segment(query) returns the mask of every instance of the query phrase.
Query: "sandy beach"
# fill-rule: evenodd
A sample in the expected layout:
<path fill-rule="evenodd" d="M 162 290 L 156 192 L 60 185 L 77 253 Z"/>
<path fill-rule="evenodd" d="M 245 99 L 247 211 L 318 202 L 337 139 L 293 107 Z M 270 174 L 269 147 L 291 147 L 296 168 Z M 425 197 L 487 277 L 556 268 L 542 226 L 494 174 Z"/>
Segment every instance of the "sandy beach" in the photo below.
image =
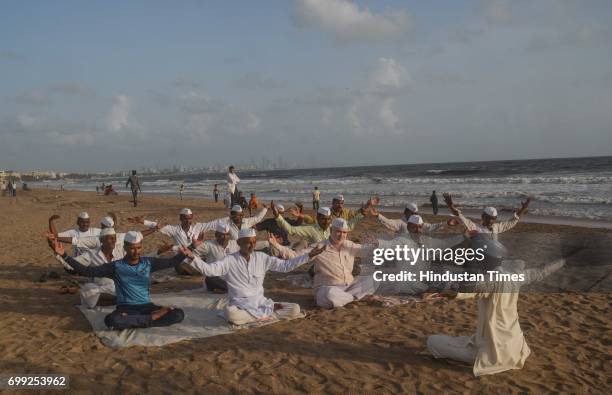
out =
<path fill-rule="evenodd" d="M 59 373 L 70 375 L 71 390 L 80 392 L 185 393 L 354 393 L 443 392 L 523 393 L 528 392 L 611 393 L 609 354 L 612 325 L 610 318 L 612 253 L 601 248 L 609 239 L 611 230 L 521 222 L 508 236 L 507 241 L 519 256 L 531 264 L 540 264 L 560 257 L 563 246 L 586 243 L 590 246 L 558 278 L 564 284 L 570 284 L 575 288 L 564 288 L 547 282 L 550 293 L 524 293 L 518 302 L 521 324 L 532 353 L 523 369 L 474 379 L 471 367 L 434 359 L 425 352 L 425 341 L 430 334 L 471 335 L 475 329 L 476 305 L 474 301 L 442 301 L 386 307 L 364 302 L 331 311 L 316 309 L 311 289 L 298 288 L 269 275 L 265 284 L 266 294 L 273 299 L 299 303 L 307 313 L 306 318 L 216 337 L 182 342 L 159 348 L 136 347 L 113 350 L 102 345 L 81 313 L 74 306 L 79 303 L 79 295 L 60 295 L 59 287 L 79 278 L 69 276 L 56 261 L 42 236 L 50 214 L 61 214 L 58 229 L 72 228 L 79 211 L 89 211 L 94 226 L 110 210 L 120 218 L 116 229 L 123 231 L 134 228 L 126 221 L 129 216 L 140 215 L 176 224 L 180 207 L 191 207 L 196 221 L 210 220 L 227 214 L 222 204 L 202 199 L 179 199 L 175 197 L 143 195 L 141 204 L 134 209 L 127 194 L 107 197 L 88 192 L 42 190 L 19 192 L 17 198 L 0 198 L 1 229 L 0 278 L 1 317 L 0 322 L 0 370 L 4 373 Z M 197 277 L 182 277 L 178 280 L 153 286 L 152 293 L 201 287 L 202 281 Z M 363 232 L 385 233 L 374 220 L 368 219 L 350 237 L 358 239 Z M 162 241 L 164 236 L 156 234 L 145 240 L 145 251 L 153 251 Z M 39 282 L 40 277 L 51 270 L 60 273 L 62 278 Z M 533 235 L 528 246 L 524 245 L 526 234 Z"/>

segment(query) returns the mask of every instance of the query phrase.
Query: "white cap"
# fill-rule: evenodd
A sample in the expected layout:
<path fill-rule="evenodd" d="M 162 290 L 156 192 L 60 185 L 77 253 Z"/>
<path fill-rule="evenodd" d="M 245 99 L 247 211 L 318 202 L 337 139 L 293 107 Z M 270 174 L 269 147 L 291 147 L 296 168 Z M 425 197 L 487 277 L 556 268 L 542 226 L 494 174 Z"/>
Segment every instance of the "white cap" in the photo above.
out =
<path fill-rule="evenodd" d="M 221 222 L 222 223 L 218 223 L 215 229 L 216 232 L 223 233 L 227 233 L 230 231 L 230 227 L 229 224 Z"/>
<path fill-rule="evenodd" d="M 257 236 L 256 231 L 255 229 L 251 228 L 244 228 L 239 231 L 239 235 L 238 238 L 248 238 L 255 237 Z"/>
<path fill-rule="evenodd" d="M 114 220 L 111 218 L 113 217 L 105 216 L 107 217 L 103 217 L 101 221 L 101 225 L 107 228 L 113 228 L 114 226 Z"/>
<path fill-rule="evenodd" d="M 345 200 L 343 195 L 341 194 L 336 194 L 338 195 L 334 196 L 333 200 L 343 201 Z"/>
<path fill-rule="evenodd" d="M 320 214 L 326 216 L 331 216 L 331 212 L 330 208 L 326 207 L 320 207 L 317 212 L 317 214 Z"/>
<path fill-rule="evenodd" d="M 107 227 L 107 228 L 102 229 L 99 236 L 102 237 L 110 235 L 116 235 L 115 229 L 111 227 Z"/>
<path fill-rule="evenodd" d="M 411 215 L 408 219 L 408 223 L 419 225 L 423 225 L 423 220 L 420 215 Z"/>
<path fill-rule="evenodd" d="M 78 218 L 83 219 L 89 219 L 90 217 L 88 213 L 86 212 L 81 212 L 80 214 L 79 212 Z"/>
<path fill-rule="evenodd" d="M 348 225 L 345 219 L 341 218 L 335 218 L 332 222 L 331 227 L 336 229 L 344 231 L 348 231 L 350 230 Z"/>
<path fill-rule="evenodd" d="M 184 208 L 180 210 L 180 215 L 192 215 L 192 211 L 188 208 Z"/>
<path fill-rule="evenodd" d="M 497 217 L 498 214 L 496 209 L 493 207 L 486 207 L 483 211 L 483 213 L 491 217 Z"/>
<path fill-rule="evenodd" d="M 236 204 L 231 207 L 231 212 L 235 212 L 239 213 L 243 212 L 242 207 L 239 205 Z"/>
<path fill-rule="evenodd" d="M 277 211 L 280 213 L 284 212 L 285 210 L 284 206 L 281 204 L 277 204 L 276 207 Z"/>
<path fill-rule="evenodd" d="M 130 231 L 126 233 L 124 240 L 126 242 L 132 244 L 140 243 L 143 239 L 142 233 L 138 231 Z"/>
<path fill-rule="evenodd" d="M 411 203 L 413 202 L 406 204 L 406 209 L 410 211 L 410 212 L 417 213 L 418 211 L 418 207 L 416 203 Z"/>

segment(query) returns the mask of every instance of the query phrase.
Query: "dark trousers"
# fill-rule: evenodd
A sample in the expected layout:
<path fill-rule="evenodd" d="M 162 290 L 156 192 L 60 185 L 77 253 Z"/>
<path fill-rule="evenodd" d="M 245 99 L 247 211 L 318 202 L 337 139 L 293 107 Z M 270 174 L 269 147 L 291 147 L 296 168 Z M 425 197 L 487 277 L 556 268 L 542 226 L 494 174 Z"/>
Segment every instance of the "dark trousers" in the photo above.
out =
<path fill-rule="evenodd" d="M 136 190 L 132 190 L 133 202 L 133 206 L 136 207 L 137 205 L 137 199 L 138 191 Z"/>
<path fill-rule="evenodd" d="M 206 277 L 205 279 L 205 283 L 208 291 L 212 292 L 215 290 L 226 292 L 227 292 L 227 284 L 225 280 L 224 280 L 220 277 Z"/>
<path fill-rule="evenodd" d="M 215 202 L 219 202 L 218 201 L 219 194 L 218 193 L 214 193 L 214 198 Z"/>
<path fill-rule="evenodd" d="M 314 212 L 315 210 L 315 214 L 316 216 L 316 211 L 318 211 L 319 207 L 319 201 L 314 201 L 312 202 L 313 208 Z"/>
<path fill-rule="evenodd" d="M 433 214 L 436 215 L 437 215 L 438 211 L 438 205 L 439 204 L 436 203 L 432 204 Z"/>
<path fill-rule="evenodd" d="M 130 305 L 118 305 L 115 311 L 105 317 L 105 322 L 106 326 L 113 330 L 121 330 L 131 328 L 141 328 L 169 326 L 183 321 L 184 317 L 184 313 L 182 309 L 176 308 L 170 311 L 160 319 L 154 321 L 151 317 L 152 312 L 162 307 L 149 303 L 148 304 Z"/>

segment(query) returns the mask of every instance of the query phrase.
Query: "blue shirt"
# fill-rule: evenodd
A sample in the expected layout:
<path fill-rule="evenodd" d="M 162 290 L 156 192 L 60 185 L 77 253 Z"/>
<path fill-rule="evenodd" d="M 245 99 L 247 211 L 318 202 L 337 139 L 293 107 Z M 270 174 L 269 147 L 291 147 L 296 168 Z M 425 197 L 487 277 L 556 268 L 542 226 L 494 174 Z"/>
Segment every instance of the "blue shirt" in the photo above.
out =
<path fill-rule="evenodd" d="M 123 259 L 114 262 L 115 268 L 114 276 L 117 305 L 134 304 L 145 304 L 150 303 L 150 298 L 149 289 L 150 283 L 151 263 L 148 257 L 141 257 L 137 265 L 131 265 Z"/>

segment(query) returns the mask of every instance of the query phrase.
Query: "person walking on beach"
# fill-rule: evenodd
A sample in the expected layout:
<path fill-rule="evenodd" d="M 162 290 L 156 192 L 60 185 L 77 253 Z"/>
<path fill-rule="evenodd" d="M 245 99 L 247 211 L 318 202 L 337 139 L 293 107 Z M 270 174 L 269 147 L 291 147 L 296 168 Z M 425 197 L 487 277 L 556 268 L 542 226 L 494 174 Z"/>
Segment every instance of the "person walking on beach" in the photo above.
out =
<path fill-rule="evenodd" d="M 185 188 L 184 183 L 181 183 L 179 187 L 179 192 L 180 200 L 183 200 L 183 192 Z"/>
<path fill-rule="evenodd" d="M 319 207 L 320 199 L 320 191 L 319 191 L 317 186 L 315 186 L 312 195 L 312 201 L 313 211 L 318 211 Z"/>
<path fill-rule="evenodd" d="M 259 206 L 259 204 L 256 196 L 255 193 L 251 193 L 250 199 L 248 205 L 249 212 L 249 216 L 252 216 L 252 209 L 257 209 Z"/>
<path fill-rule="evenodd" d="M 237 175 L 234 170 L 234 166 L 229 166 L 228 170 L 227 179 L 227 189 L 231 196 L 231 205 L 238 203 L 237 185 L 240 181 L 240 179 Z"/>
<path fill-rule="evenodd" d="M 219 195 L 218 184 L 214 184 L 213 194 L 214 196 L 215 203 L 219 202 L 218 201 Z"/>
<path fill-rule="evenodd" d="M 12 196 L 15 197 L 16 197 L 17 185 L 16 181 L 13 179 L 11 186 L 12 186 Z"/>
<path fill-rule="evenodd" d="M 436 194 L 436 191 L 434 190 L 430 198 L 430 201 L 432 205 L 433 214 L 436 215 L 437 215 L 438 211 L 438 198 Z"/>
<path fill-rule="evenodd" d="M 129 183 L 129 185 L 130 185 L 133 198 L 133 206 L 136 207 L 137 205 L 137 196 L 139 192 L 142 192 L 140 187 L 139 180 L 136 174 L 136 170 L 132 170 L 132 174 L 128 179 L 126 182 L 126 189 Z"/>

